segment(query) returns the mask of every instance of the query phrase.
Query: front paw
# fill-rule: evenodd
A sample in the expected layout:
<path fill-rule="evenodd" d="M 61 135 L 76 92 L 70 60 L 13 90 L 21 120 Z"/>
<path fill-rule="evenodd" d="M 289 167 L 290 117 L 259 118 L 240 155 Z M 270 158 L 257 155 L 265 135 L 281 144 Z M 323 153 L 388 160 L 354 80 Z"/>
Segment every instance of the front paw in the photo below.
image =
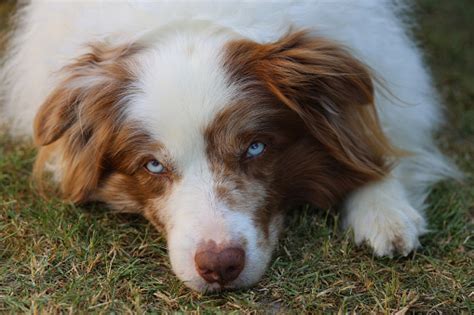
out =
<path fill-rule="evenodd" d="M 377 256 L 387 256 L 391 257 L 396 253 L 406 256 L 411 252 L 420 246 L 419 240 L 419 236 L 426 232 L 426 223 L 423 217 L 414 209 L 410 205 L 405 205 L 401 208 L 382 207 L 382 208 L 352 209 L 347 216 L 345 222 L 345 226 L 353 230 L 355 242 L 359 245 L 364 242 L 373 248 L 374 252 Z"/>

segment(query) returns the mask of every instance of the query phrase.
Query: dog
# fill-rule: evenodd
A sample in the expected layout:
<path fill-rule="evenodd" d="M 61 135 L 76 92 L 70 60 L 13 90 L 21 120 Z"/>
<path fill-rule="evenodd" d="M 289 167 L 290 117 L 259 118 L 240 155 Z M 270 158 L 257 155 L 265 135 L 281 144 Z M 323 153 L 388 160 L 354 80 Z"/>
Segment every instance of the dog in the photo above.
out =
<path fill-rule="evenodd" d="M 13 136 L 32 137 L 39 148 L 33 174 L 40 184 L 46 173 L 51 174 L 66 200 L 76 203 L 103 202 L 116 211 L 141 214 L 166 236 L 172 268 L 177 276 L 189 287 L 200 292 L 247 287 L 255 284 L 263 275 L 282 231 L 287 210 L 307 202 L 317 208 L 335 207 L 341 210 L 344 229 L 352 229 L 356 244 L 367 243 L 377 256 L 407 255 L 419 246 L 419 238 L 427 229 L 423 210 L 431 185 L 444 178 L 457 176 L 457 169 L 436 147 L 433 134 L 443 121 L 443 113 L 422 57 L 400 18 L 407 6 L 399 2 L 362 0 L 358 1 L 201 2 L 97 1 L 70 2 L 32 1 L 19 8 L 2 69 L 2 110 Z"/>

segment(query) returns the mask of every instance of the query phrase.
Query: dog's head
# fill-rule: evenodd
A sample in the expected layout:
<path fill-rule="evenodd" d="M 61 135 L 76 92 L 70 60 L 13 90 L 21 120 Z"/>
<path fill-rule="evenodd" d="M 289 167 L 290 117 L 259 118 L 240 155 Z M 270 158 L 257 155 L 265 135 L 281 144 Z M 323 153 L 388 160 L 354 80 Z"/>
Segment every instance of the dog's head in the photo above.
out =
<path fill-rule="evenodd" d="M 297 31 L 273 43 L 261 44 L 244 39 L 230 40 L 220 36 L 174 36 L 152 44 L 107 45 L 103 43 L 90 45 L 90 51 L 63 69 L 63 80 L 57 85 L 39 111 L 35 123 L 36 142 L 41 146 L 36 166 L 38 174 L 51 166 L 66 198 L 74 202 L 103 201 L 116 210 L 142 214 L 166 234 L 172 266 L 175 272 L 189 287 L 200 291 L 250 286 L 260 279 L 268 264 L 282 227 L 283 211 L 294 203 L 309 202 L 318 207 L 328 207 L 339 202 L 352 190 L 382 176 L 386 171 L 385 156 L 391 149 L 379 127 L 373 105 L 373 86 L 368 70 L 345 50 L 332 42 Z"/>

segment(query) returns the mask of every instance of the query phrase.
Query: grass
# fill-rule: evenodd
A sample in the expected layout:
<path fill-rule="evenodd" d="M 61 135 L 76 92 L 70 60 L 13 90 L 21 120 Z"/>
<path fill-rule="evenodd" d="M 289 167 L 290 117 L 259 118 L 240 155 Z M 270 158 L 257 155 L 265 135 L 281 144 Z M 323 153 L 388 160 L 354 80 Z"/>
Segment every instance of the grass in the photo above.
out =
<path fill-rule="evenodd" d="M 470 0 L 447 1 L 419 0 L 415 12 L 420 25 L 413 31 L 424 49 L 443 99 L 447 105 L 451 123 L 440 135 L 442 146 L 466 173 L 465 183 L 446 182 L 438 185 L 430 196 L 431 206 L 427 212 L 431 232 L 422 238 L 423 248 L 409 258 L 387 259 L 374 258 L 368 248 L 356 248 L 348 235 L 337 233 L 339 217 L 330 211 L 315 212 L 304 208 L 288 219 L 288 228 L 276 252 L 274 260 L 261 282 L 253 289 L 209 295 L 191 292 L 171 272 L 164 239 L 143 218 L 127 215 L 115 215 L 98 205 L 82 208 L 53 199 L 46 201 L 37 195 L 29 182 L 35 151 L 30 144 L 16 142 L 4 135 L 0 136 L 0 312 L 106 312 L 195 311 L 205 313 L 220 311 L 255 312 L 290 312 L 352 311 L 364 313 L 425 312 L 474 313 L 474 242 L 473 238 L 474 200 L 474 46 L 471 21 L 474 16 L 474 6 Z M 0 27 L 5 26 L 5 16 L 12 8 L 11 1 L 0 3 Z"/>

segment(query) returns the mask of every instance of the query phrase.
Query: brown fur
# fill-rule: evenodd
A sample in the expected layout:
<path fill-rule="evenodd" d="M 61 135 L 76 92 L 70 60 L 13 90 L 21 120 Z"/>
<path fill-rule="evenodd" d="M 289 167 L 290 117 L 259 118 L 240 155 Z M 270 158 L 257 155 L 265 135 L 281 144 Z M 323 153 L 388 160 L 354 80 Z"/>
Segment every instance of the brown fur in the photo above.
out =
<path fill-rule="evenodd" d="M 59 161 L 62 171 L 60 182 L 60 188 L 65 198 L 77 203 L 93 200 L 105 201 L 117 210 L 137 212 L 143 209 L 147 200 L 152 196 L 156 197 L 166 188 L 168 179 L 156 180 L 142 168 L 143 164 L 154 157 L 151 153 L 159 147 L 136 123 L 126 120 L 123 109 L 126 105 L 123 100 L 133 92 L 132 85 L 135 77 L 128 64 L 131 60 L 142 48 L 136 45 L 116 47 L 109 47 L 103 43 L 90 46 L 90 53 L 83 55 L 63 70 L 65 78 L 50 95 L 40 109 L 35 120 L 35 141 L 40 146 L 39 153 L 35 166 L 35 176 L 41 178 L 47 162 L 55 158 Z"/>
<path fill-rule="evenodd" d="M 221 197 L 235 204 L 239 195 L 245 204 L 245 195 L 251 194 L 255 181 L 265 188 L 265 202 L 255 214 L 255 220 L 266 232 L 271 218 L 291 203 L 310 202 L 319 207 L 329 207 L 338 203 L 353 190 L 369 182 L 381 179 L 390 169 L 389 161 L 399 154 L 390 144 L 380 128 L 374 104 L 371 75 L 364 65 L 339 46 L 324 39 L 310 37 L 305 31 L 287 35 L 275 43 L 260 44 L 246 40 L 240 40 L 228 43 L 225 66 L 233 82 L 240 84 L 243 91 L 241 100 L 220 113 L 206 131 L 206 138 L 209 144 L 208 155 L 214 172 L 220 185 L 216 190 Z M 263 155 L 251 160 L 243 159 L 242 154 L 251 143 L 258 140 L 267 144 L 267 148 Z"/>

